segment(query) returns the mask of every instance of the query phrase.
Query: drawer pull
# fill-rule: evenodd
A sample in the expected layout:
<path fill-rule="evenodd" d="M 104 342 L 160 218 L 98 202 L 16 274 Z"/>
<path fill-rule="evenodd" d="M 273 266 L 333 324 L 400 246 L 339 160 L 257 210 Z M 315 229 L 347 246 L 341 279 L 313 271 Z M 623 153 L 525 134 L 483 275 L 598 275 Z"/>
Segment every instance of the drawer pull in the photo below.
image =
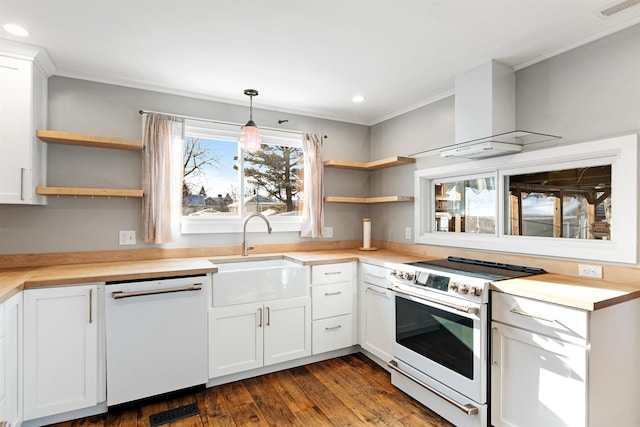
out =
<path fill-rule="evenodd" d="M 551 323 L 557 323 L 557 320 L 538 316 L 519 310 L 515 308 L 511 308 L 510 311 L 511 313 L 531 318 L 540 320 Z"/>
<path fill-rule="evenodd" d="M 375 274 L 373 274 L 367 273 L 368 276 L 374 278 L 384 280 L 387 278 L 383 276 L 373 275 Z"/>
<path fill-rule="evenodd" d="M 437 396 L 453 405 L 464 413 L 468 415 L 475 415 L 479 413 L 479 409 L 470 404 L 462 404 L 458 402 L 446 395 L 435 389 L 413 376 L 399 368 L 396 361 L 392 360 L 393 361 L 388 362 L 387 366 L 427 390 L 431 392 Z"/>
<path fill-rule="evenodd" d="M 334 271 L 330 272 L 326 272 L 323 274 L 328 275 L 335 275 L 342 274 L 342 272 L 340 271 Z"/>
<path fill-rule="evenodd" d="M 343 292 L 339 291 L 335 291 L 337 292 L 325 292 L 324 296 L 332 296 L 339 295 Z"/>
<path fill-rule="evenodd" d="M 387 296 L 387 294 L 385 292 L 377 290 L 371 287 L 367 287 L 367 290 L 376 294 L 383 296 Z"/>
<path fill-rule="evenodd" d="M 329 331 L 341 329 L 342 327 L 342 325 L 336 325 L 338 326 L 330 327 L 325 327 L 325 331 Z"/>

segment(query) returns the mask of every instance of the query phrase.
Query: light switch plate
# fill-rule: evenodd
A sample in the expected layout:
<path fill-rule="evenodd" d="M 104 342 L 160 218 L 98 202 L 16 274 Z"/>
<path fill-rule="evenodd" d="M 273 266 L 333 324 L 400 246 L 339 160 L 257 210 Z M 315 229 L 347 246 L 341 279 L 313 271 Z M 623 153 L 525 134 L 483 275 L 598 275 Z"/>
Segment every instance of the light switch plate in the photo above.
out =
<path fill-rule="evenodd" d="M 119 244 L 122 245 L 136 245 L 136 232 L 132 230 L 122 231 L 123 230 L 119 231 Z"/>
<path fill-rule="evenodd" d="M 405 239 L 411 239 L 412 237 L 412 231 L 411 227 L 405 227 Z"/>
<path fill-rule="evenodd" d="M 326 238 L 332 238 L 333 236 L 333 227 L 324 227 L 323 233 L 323 237 Z"/>

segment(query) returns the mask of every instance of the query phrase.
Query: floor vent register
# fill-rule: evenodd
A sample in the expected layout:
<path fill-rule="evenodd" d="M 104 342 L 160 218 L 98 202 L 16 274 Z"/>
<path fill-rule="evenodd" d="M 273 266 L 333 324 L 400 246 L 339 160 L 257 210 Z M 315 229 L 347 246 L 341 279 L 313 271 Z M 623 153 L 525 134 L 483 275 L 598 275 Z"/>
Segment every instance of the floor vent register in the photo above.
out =
<path fill-rule="evenodd" d="M 186 405 L 181 407 L 170 409 L 150 416 L 150 426 L 155 427 L 159 426 L 196 415 L 200 415 L 200 411 L 196 402 L 192 404 Z"/>

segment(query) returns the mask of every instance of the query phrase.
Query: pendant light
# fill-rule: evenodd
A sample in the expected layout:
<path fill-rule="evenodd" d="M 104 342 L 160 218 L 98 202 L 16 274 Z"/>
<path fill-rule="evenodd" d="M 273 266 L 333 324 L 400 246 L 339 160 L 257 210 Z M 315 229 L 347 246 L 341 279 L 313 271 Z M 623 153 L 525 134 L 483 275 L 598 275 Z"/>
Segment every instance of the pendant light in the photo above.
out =
<path fill-rule="evenodd" d="M 244 94 L 250 97 L 250 118 L 246 125 L 242 127 L 239 141 L 243 150 L 253 152 L 259 150 L 262 142 L 260 131 L 253 120 L 252 115 L 253 110 L 252 101 L 253 96 L 258 96 L 258 91 L 254 89 L 244 89 Z"/>

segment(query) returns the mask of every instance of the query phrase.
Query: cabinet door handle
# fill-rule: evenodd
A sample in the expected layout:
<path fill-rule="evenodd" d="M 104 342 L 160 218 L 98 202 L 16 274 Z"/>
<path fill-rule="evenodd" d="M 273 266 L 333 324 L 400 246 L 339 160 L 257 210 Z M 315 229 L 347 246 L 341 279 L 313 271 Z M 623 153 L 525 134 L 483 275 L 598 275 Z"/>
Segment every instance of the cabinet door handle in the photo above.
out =
<path fill-rule="evenodd" d="M 491 365 L 497 365 L 496 359 L 495 358 L 494 353 L 496 349 L 495 340 L 496 334 L 498 330 L 496 327 L 493 327 L 492 330 L 492 334 L 491 353 Z"/>
<path fill-rule="evenodd" d="M 259 316 L 258 323 L 258 327 L 262 327 L 263 313 L 263 312 L 262 308 L 258 308 Z"/>
<path fill-rule="evenodd" d="M 558 320 L 542 317 L 522 311 L 515 308 L 511 308 L 510 311 L 511 313 L 523 316 L 540 320 L 545 321 L 551 323 L 556 323 L 557 321 Z"/>
<path fill-rule="evenodd" d="M 367 287 L 367 290 L 374 293 L 379 295 L 387 297 L 386 296 L 388 295 L 385 292 L 377 290 L 371 287 Z"/>
<path fill-rule="evenodd" d="M 266 321 L 266 326 L 270 326 L 270 307 L 266 307 L 267 320 Z"/>
<path fill-rule="evenodd" d="M 334 275 L 341 274 L 341 271 L 333 271 L 331 272 L 326 272 L 323 274 L 328 275 Z"/>
<path fill-rule="evenodd" d="M 342 293 L 341 291 L 337 291 L 335 292 L 325 292 L 324 296 L 331 296 L 338 295 Z"/>
<path fill-rule="evenodd" d="M 92 324 L 93 318 L 93 313 L 92 315 L 93 309 L 93 289 L 90 289 L 89 292 L 89 324 Z"/>
<path fill-rule="evenodd" d="M 26 200 L 24 198 L 24 176 L 26 169 L 24 168 L 20 168 L 20 200 L 22 201 Z"/>
<path fill-rule="evenodd" d="M 325 331 L 329 331 L 341 329 L 340 328 L 343 326 L 339 324 L 339 325 L 332 327 L 325 327 Z"/>

